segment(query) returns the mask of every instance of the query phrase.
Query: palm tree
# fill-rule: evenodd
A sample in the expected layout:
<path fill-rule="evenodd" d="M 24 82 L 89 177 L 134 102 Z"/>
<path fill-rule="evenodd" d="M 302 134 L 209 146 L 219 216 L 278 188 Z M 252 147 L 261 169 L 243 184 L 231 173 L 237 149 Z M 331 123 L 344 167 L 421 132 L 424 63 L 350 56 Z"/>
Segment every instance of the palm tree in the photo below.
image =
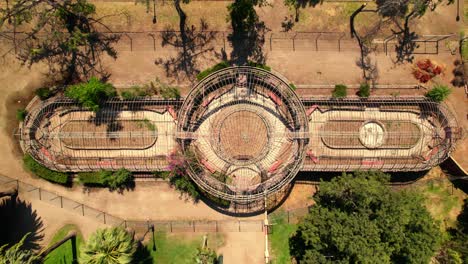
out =
<path fill-rule="evenodd" d="M 121 228 L 114 227 L 113 228 L 101 229 L 97 230 L 94 234 L 92 234 L 87 243 L 82 246 L 80 252 L 79 263 L 83 263 L 96 264 L 100 263 L 115 264 L 124 264 L 131 263 L 137 247 L 137 244 L 131 235 Z"/>
<path fill-rule="evenodd" d="M 41 263 L 41 257 L 34 254 L 32 250 L 23 249 L 23 245 L 26 239 L 30 233 L 27 233 L 18 243 L 7 249 L 8 243 L 0 247 L 0 264 L 36 264 Z"/>

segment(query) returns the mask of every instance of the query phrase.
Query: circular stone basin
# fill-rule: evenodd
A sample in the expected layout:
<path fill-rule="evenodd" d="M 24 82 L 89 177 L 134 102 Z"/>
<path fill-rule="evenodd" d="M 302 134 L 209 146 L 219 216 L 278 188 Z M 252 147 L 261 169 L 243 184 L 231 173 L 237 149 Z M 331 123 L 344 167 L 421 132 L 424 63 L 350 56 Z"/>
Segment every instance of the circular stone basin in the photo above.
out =
<path fill-rule="evenodd" d="M 240 110 L 232 113 L 227 116 L 220 122 L 219 133 L 218 137 L 220 149 L 225 157 L 231 160 L 246 162 L 256 160 L 262 157 L 265 153 L 268 146 L 268 127 L 263 117 L 253 111 L 245 110 Z"/>
<path fill-rule="evenodd" d="M 371 121 L 373 122 L 368 122 L 362 125 L 359 132 L 359 137 L 360 141 L 365 147 L 370 148 L 377 148 L 383 145 L 385 137 L 385 131 L 383 127 L 379 123 L 375 122 Z"/>

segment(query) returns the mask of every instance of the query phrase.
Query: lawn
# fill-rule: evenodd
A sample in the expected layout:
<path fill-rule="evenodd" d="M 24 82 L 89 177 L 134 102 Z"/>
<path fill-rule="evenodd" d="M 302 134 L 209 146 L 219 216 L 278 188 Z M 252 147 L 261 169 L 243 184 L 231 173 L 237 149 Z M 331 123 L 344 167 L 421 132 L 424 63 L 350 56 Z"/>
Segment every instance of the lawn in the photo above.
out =
<path fill-rule="evenodd" d="M 197 248 L 201 246 L 203 241 L 203 235 L 196 235 L 188 237 L 182 235 L 168 234 L 164 232 L 156 232 L 155 235 L 156 250 L 153 252 L 153 242 L 151 238 L 149 243 L 146 247 L 153 259 L 153 263 L 162 263 L 193 264 L 197 249 Z M 210 234 L 208 237 L 208 247 L 216 251 L 219 247 L 223 245 L 224 237 L 220 234 Z"/>
<path fill-rule="evenodd" d="M 426 184 L 417 188 L 426 198 L 426 206 L 433 217 L 440 222 L 441 228 L 443 231 L 449 227 L 453 227 L 456 223 L 456 219 L 463 205 L 463 199 L 467 196 L 462 191 L 453 187 L 453 189 L 450 181 L 446 178 L 427 182 Z"/>
<path fill-rule="evenodd" d="M 51 252 L 45 259 L 44 264 L 67 264 L 72 263 L 73 258 L 72 257 L 72 245 L 71 240 L 69 240 L 58 248 Z M 59 230 L 58 230 L 51 241 L 48 246 L 50 246 L 56 242 L 60 240 L 67 235 L 69 231 L 75 230 L 77 233 L 76 245 L 77 249 L 77 254 L 79 254 L 79 248 L 83 241 L 82 235 L 79 231 L 76 226 L 70 224 L 66 225 Z"/>
<path fill-rule="evenodd" d="M 289 246 L 289 237 L 296 231 L 297 225 L 287 223 L 287 217 L 284 212 L 275 213 L 271 218 L 272 231 L 269 237 L 270 246 L 272 258 L 272 263 L 277 264 L 287 264 L 291 263 L 290 257 Z"/>

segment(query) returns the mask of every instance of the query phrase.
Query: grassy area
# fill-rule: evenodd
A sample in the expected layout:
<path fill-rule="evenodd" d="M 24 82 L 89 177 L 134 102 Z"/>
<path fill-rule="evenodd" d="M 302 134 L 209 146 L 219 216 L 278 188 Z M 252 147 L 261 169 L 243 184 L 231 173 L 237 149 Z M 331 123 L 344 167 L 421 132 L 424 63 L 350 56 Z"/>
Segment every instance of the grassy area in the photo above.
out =
<path fill-rule="evenodd" d="M 150 242 L 147 246 L 148 251 L 150 252 L 154 263 L 174 263 L 183 264 L 185 263 L 190 264 L 194 263 L 194 258 L 198 247 L 202 245 L 203 239 L 202 235 L 187 237 L 179 235 L 168 234 L 164 232 L 156 232 L 155 237 L 156 250 L 153 252 L 153 242 L 150 238 Z M 210 234 L 208 237 L 208 246 L 216 251 L 220 247 L 224 244 L 224 236 L 220 234 Z"/>
<path fill-rule="evenodd" d="M 72 244 L 70 240 L 68 241 L 50 253 L 45 259 L 44 264 L 65 264 L 72 263 Z M 50 246 L 60 240 L 68 234 L 68 232 L 73 230 L 77 231 L 76 248 L 77 246 L 77 254 L 79 254 L 79 248 L 83 241 L 82 235 L 79 231 L 76 226 L 69 224 L 71 225 L 66 225 L 59 230 L 57 232 L 54 236 L 48 246 Z"/>
<path fill-rule="evenodd" d="M 273 230 L 269 237 L 272 257 L 272 263 L 277 264 L 287 264 L 291 263 L 290 259 L 289 244 L 289 237 L 296 231 L 297 225 L 287 223 L 287 215 L 283 212 L 275 213 L 272 218 Z"/>
<path fill-rule="evenodd" d="M 433 218 L 440 222 L 441 228 L 443 231 L 448 227 L 453 227 L 456 223 L 456 219 L 460 211 L 463 204 L 463 199 L 467 196 L 462 191 L 455 188 L 453 188 L 453 195 L 452 192 L 451 182 L 447 179 L 443 179 L 445 180 L 431 181 L 420 187 L 418 187 L 420 192 L 425 196 L 426 200 L 426 205 Z"/>

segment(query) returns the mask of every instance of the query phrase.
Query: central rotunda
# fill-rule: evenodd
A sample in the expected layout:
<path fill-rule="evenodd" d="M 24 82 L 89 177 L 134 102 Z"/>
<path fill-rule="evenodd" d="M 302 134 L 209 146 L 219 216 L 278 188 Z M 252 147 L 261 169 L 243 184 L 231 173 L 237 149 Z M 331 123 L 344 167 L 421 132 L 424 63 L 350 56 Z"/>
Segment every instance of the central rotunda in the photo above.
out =
<path fill-rule="evenodd" d="M 247 67 L 237 67 L 223 70 L 209 76 L 199 83 L 186 98 L 179 112 L 179 120 L 177 136 L 185 156 L 193 157 L 193 162 L 189 162 L 189 175 L 205 192 L 224 200 L 235 201 L 240 204 L 258 200 L 287 187 L 302 165 L 308 140 L 308 123 L 304 108 L 300 100 L 286 81 L 277 74 L 273 74 L 265 70 Z"/>

